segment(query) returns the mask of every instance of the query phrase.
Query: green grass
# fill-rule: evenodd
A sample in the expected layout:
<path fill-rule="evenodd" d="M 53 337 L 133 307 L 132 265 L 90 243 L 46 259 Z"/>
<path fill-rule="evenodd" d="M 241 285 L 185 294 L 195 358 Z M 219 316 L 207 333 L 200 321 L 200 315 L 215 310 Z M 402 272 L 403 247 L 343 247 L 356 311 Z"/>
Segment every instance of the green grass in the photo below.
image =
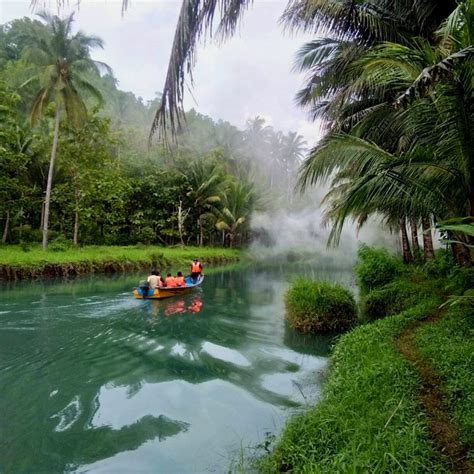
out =
<path fill-rule="evenodd" d="M 404 274 L 400 276 L 395 280 L 379 288 L 374 289 L 361 296 L 361 317 L 363 321 L 371 321 L 388 316 L 395 315 L 415 305 L 420 301 L 434 293 L 441 294 L 441 286 L 438 281 L 428 279 L 415 270 L 406 270 Z"/>
<path fill-rule="evenodd" d="M 461 431 L 462 440 L 471 449 L 471 457 L 474 457 L 474 311 L 472 307 L 464 306 L 456 306 L 449 309 L 447 314 L 441 319 L 433 323 L 420 326 L 415 333 L 415 340 L 419 350 L 442 379 L 444 387 L 445 398 Z"/>
<path fill-rule="evenodd" d="M 340 330 L 346 330 L 354 324 L 357 318 L 357 308 L 354 297 L 350 291 L 339 284 L 321 281 L 313 281 L 303 278 L 299 278 L 293 282 L 285 295 L 286 316 L 291 326 L 302 332 L 314 332 Z"/>
<path fill-rule="evenodd" d="M 309 411 L 290 420 L 272 453 L 259 461 L 258 466 L 262 472 L 276 472 L 287 469 L 292 472 L 323 473 L 368 472 L 425 473 L 450 472 L 447 461 L 429 439 L 426 415 L 418 404 L 419 382 L 417 373 L 396 347 L 397 338 L 411 323 L 425 318 L 439 308 L 446 294 L 460 294 L 472 285 L 473 269 L 444 268 L 444 260 L 422 267 L 412 266 L 399 269 L 387 252 L 364 248 L 359 255 L 360 261 L 356 269 L 363 291 L 362 303 L 373 318 L 384 318 L 358 327 L 338 340 L 331 361 L 331 371 L 321 401 Z M 447 403 L 462 431 L 462 439 L 474 453 L 474 311 L 472 306 L 450 306 L 445 316 L 438 321 L 419 325 L 414 334 L 414 341 L 420 353 L 439 375 L 443 381 Z"/>
<path fill-rule="evenodd" d="M 240 250 L 226 248 L 194 247 L 183 247 L 137 246 L 89 246 L 78 248 L 72 248 L 62 251 L 43 251 L 40 246 L 32 247 L 26 252 L 18 245 L 8 245 L 0 247 L 0 265 L 23 266 L 39 266 L 49 263 L 72 263 L 88 261 L 93 262 L 121 261 L 125 260 L 130 262 L 151 261 L 154 257 L 171 261 L 177 264 L 188 264 L 194 258 L 207 259 L 222 258 L 237 259 L 241 254 Z"/>
<path fill-rule="evenodd" d="M 264 472 L 278 472 L 280 468 L 291 469 L 295 472 L 322 473 L 369 472 L 373 473 L 398 472 L 416 473 L 429 472 L 446 472 L 444 465 L 428 438 L 426 419 L 416 401 L 418 385 L 416 374 L 394 346 L 394 339 L 411 321 L 425 316 L 439 305 L 439 298 L 433 297 L 400 314 L 359 327 L 340 338 L 334 350 L 331 375 L 325 387 L 323 399 L 309 412 L 291 419 L 273 453 L 260 462 L 260 470 Z"/>

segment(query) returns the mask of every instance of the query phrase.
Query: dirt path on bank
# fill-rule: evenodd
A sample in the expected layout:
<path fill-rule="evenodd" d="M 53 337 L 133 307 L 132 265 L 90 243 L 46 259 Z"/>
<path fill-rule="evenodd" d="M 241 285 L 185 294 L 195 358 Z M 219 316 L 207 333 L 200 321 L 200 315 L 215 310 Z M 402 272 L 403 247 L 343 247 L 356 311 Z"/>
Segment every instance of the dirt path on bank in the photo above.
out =
<path fill-rule="evenodd" d="M 474 473 L 474 466 L 468 461 L 468 449 L 460 441 L 459 429 L 451 418 L 451 414 L 443 400 L 442 382 L 439 376 L 422 356 L 415 345 L 414 336 L 416 329 L 423 324 L 430 324 L 442 318 L 446 311 L 443 309 L 439 309 L 426 318 L 411 324 L 401 335 L 397 342 L 397 346 L 402 355 L 409 361 L 420 379 L 419 400 L 428 418 L 429 435 L 438 449 L 448 459 L 452 473 Z"/>

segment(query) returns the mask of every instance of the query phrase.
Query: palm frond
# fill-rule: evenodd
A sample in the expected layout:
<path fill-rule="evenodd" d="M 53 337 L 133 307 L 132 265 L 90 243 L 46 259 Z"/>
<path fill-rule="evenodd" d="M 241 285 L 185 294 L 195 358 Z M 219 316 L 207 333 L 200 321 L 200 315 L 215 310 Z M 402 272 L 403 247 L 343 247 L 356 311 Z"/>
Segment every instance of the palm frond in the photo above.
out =
<path fill-rule="evenodd" d="M 240 18 L 245 9 L 251 4 L 253 0 L 183 0 L 174 37 L 169 63 L 164 85 L 161 104 L 154 117 L 149 137 L 149 142 L 158 130 L 161 137 L 165 138 L 169 130 L 174 138 L 184 119 L 183 105 L 185 82 L 185 76 L 188 75 L 190 84 L 194 84 L 192 73 L 194 67 L 196 47 L 199 39 L 207 34 L 211 34 L 214 21 L 215 14 L 220 11 L 220 19 L 217 30 L 221 39 L 231 36 L 234 32 Z"/>

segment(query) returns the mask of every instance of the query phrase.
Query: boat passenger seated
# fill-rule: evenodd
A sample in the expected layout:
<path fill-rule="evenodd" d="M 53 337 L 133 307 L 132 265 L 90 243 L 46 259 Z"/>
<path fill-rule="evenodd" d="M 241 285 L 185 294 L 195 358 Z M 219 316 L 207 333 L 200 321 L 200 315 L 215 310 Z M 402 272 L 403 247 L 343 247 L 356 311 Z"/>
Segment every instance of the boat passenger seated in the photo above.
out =
<path fill-rule="evenodd" d="M 184 277 L 183 276 L 182 272 L 178 272 L 177 275 L 176 279 L 175 277 L 175 282 L 176 286 L 180 287 L 184 287 L 186 286 L 186 282 Z"/>
<path fill-rule="evenodd" d="M 165 283 L 166 287 L 172 288 L 170 287 L 176 287 L 176 285 L 175 278 L 170 274 L 172 273 L 168 273 L 166 279 L 165 278 Z"/>
<path fill-rule="evenodd" d="M 162 279 L 159 272 L 155 270 L 152 270 L 150 276 L 148 276 L 147 281 L 150 287 L 150 288 L 154 289 L 159 287 L 162 283 Z"/>

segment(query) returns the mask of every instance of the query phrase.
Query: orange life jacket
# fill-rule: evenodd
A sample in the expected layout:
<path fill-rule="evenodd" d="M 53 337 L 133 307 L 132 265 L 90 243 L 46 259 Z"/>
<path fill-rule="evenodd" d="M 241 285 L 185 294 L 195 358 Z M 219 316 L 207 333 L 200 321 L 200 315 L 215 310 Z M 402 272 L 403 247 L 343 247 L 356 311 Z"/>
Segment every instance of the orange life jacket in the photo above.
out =
<path fill-rule="evenodd" d="M 176 286 L 176 282 L 174 277 L 170 276 L 172 277 L 167 277 L 165 281 L 167 287 L 174 287 Z"/>
<path fill-rule="evenodd" d="M 201 271 L 201 266 L 199 262 L 193 262 L 191 268 L 191 273 L 200 273 Z"/>
<path fill-rule="evenodd" d="M 184 286 L 186 285 L 185 278 L 181 276 L 182 277 L 176 277 L 175 280 L 175 284 L 178 286 Z"/>

